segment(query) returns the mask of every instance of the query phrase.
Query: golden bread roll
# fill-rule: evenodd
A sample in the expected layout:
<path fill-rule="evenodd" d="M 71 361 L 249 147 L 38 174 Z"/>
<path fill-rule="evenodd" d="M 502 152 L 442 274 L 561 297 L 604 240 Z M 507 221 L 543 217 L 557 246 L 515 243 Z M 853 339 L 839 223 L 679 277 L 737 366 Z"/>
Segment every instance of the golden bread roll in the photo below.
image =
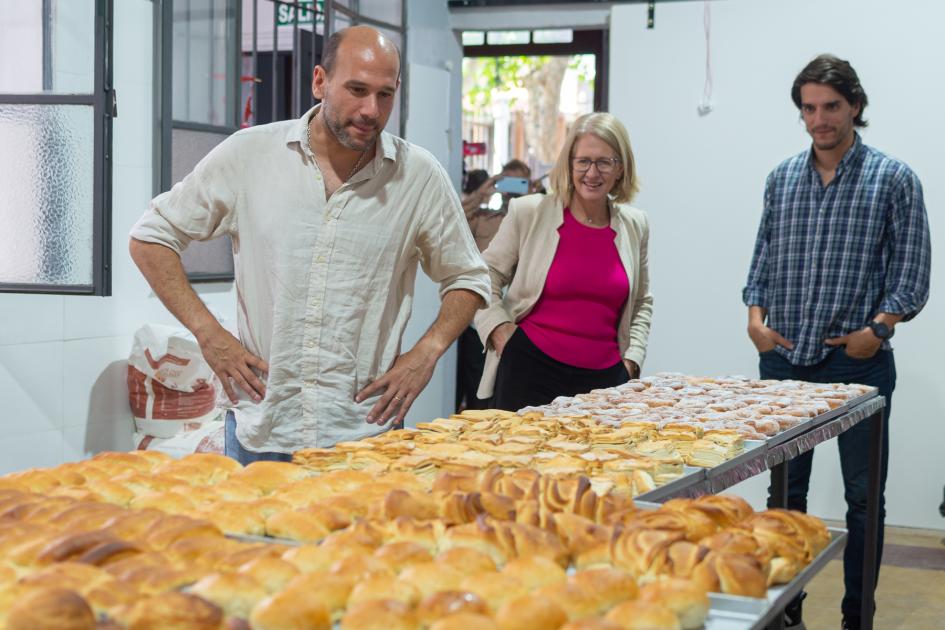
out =
<path fill-rule="evenodd" d="M 340 575 L 357 579 L 365 579 L 373 575 L 389 576 L 393 578 L 395 574 L 391 571 L 386 563 L 379 559 L 369 555 L 349 555 L 338 560 L 329 568 L 330 572 Z"/>
<path fill-rule="evenodd" d="M 557 630 L 569 620 L 566 612 L 556 601 L 545 596 L 533 593 L 506 602 L 496 613 L 495 620 L 501 630 Z"/>
<path fill-rule="evenodd" d="M 461 492 L 455 491 L 440 497 L 438 504 L 438 515 L 447 525 L 455 525 L 473 522 L 481 514 L 485 511 L 481 501 L 481 496 L 479 492 Z"/>
<path fill-rule="evenodd" d="M 273 557 L 263 556 L 250 561 L 240 566 L 237 572 L 251 576 L 264 588 L 270 593 L 275 593 L 281 590 L 293 579 L 300 574 L 299 570 L 291 563 L 279 557 Z"/>
<path fill-rule="evenodd" d="M 347 606 L 349 608 L 366 601 L 382 599 L 387 599 L 400 601 L 411 607 L 420 600 L 420 591 L 410 583 L 395 579 L 391 579 L 390 575 L 376 575 L 371 577 L 364 578 L 357 582 L 351 591 L 348 599 Z"/>
<path fill-rule="evenodd" d="M 292 589 L 278 593 L 260 601 L 253 609 L 249 619 L 251 625 L 254 630 L 330 630 L 332 626 L 330 611 L 325 605 L 315 600 L 299 589 Z"/>
<path fill-rule="evenodd" d="M 400 489 L 396 489 L 387 493 L 383 500 L 375 505 L 369 516 L 382 520 L 392 520 L 400 516 L 421 520 L 430 520 L 438 517 L 439 513 L 437 502 L 429 495 Z"/>
<path fill-rule="evenodd" d="M 96 626 L 96 618 L 91 608 L 81 595 L 74 591 L 61 588 L 39 588 L 29 590 L 12 605 L 7 615 L 5 627 L 9 630 L 94 630 Z"/>
<path fill-rule="evenodd" d="M 596 615 L 600 608 L 600 602 L 597 596 L 582 585 L 571 580 L 565 580 L 534 590 L 533 594 L 553 601 L 565 611 L 569 620 L 574 620 Z"/>
<path fill-rule="evenodd" d="M 623 630 L 620 626 L 603 618 L 597 617 L 591 617 L 583 619 L 569 622 L 562 626 L 560 630 Z"/>
<path fill-rule="evenodd" d="M 702 627 L 709 610 L 709 600 L 705 590 L 693 582 L 677 579 L 669 579 L 648 584 L 640 588 L 639 595 L 639 601 L 657 604 L 672 610 L 677 616 L 682 630 L 692 630 Z"/>
<path fill-rule="evenodd" d="M 49 541 L 47 545 L 40 550 L 33 563 L 40 565 L 45 565 L 56 562 L 64 562 L 74 559 L 83 554 L 88 550 L 104 543 L 115 542 L 119 539 L 106 531 L 93 531 L 74 534 L 65 534 Z"/>
<path fill-rule="evenodd" d="M 638 590 L 636 582 L 631 575 L 621 570 L 610 568 L 598 568 L 578 571 L 566 579 L 586 591 L 592 593 L 593 597 L 597 602 L 598 613 L 603 613 L 617 604 L 637 596 Z"/>
<path fill-rule="evenodd" d="M 317 601 L 326 606 L 333 615 L 346 607 L 349 596 L 356 581 L 352 578 L 322 571 L 318 572 L 305 573 L 296 577 L 286 586 L 286 590 L 298 590 L 305 593 L 310 598 Z"/>
<path fill-rule="evenodd" d="M 208 521 L 213 524 L 226 534 L 234 534 L 260 536 L 266 535 L 266 521 L 259 511 L 247 504 L 228 501 L 216 501 L 208 504 L 204 507 L 195 511 L 193 515 Z"/>
<path fill-rule="evenodd" d="M 73 562 L 62 562 L 47 566 L 40 570 L 27 574 L 20 579 L 20 583 L 32 587 L 46 587 L 73 590 L 81 593 L 85 590 L 113 580 L 113 576 L 103 569 L 90 565 Z"/>
<path fill-rule="evenodd" d="M 433 623 L 428 630 L 499 630 L 499 627 L 491 617 L 483 614 L 466 612 L 462 612 L 444 617 Z"/>
<path fill-rule="evenodd" d="M 268 494 L 281 487 L 309 476 L 310 472 L 299 466 L 287 462 L 265 461 L 257 461 L 249 464 L 242 469 L 233 473 L 229 478 L 238 481 L 252 485 L 260 489 L 264 494 Z"/>
<path fill-rule="evenodd" d="M 518 558 L 509 561 L 502 570 L 503 574 L 516 578 L 530 590 L 562 581 L 567 577 L 563 568 L 555 561 L 545 557 L 532 555 Z"/>
<path fill-rule="evenodd" d="M 519 579 L 503 572 L 485 571 L 468 576 L 459 584 L 459 590 L 475 593 L 487 603 L 491 611 L 496 611 L 509 600 L 525 595 L 531 590 Z"/>
<path fill-rule="evenodd" d="M 665 567 L 668 550 L 673 543 L 685 539 L 685 532 L 679 531 L 652 529 L 630 529 L 615 536 L 611 544 L 611 553 L 613 566 L 627 571 L 638 578 L 651 574 L 660 574 Z"/>
<path fill-rule="evenodd" d="M 428 626 L 440 618 L 455 614 L 464 612 L 480 614 L 489 614 L 489 607 L 483 599 L 471 592 L 454 590 L 444 590 L 429 595 L 419 602 L 416 608 L 416 615 L 421 624 Z"/>
<path fill-rule="evenodd" d="M 302 572 L 328 571 L 333 563 L 347 555 L 351 555 L 357 551 L 344 547 L 330 548 L 323 545 L 302 545 L 295 547 L 291 547 L 281 556 L 286 560 L 292 563 Z M 365 554 L 372 552 L 369 548 L 359 552 Z"/>
<path fill-rule="evenodd" d="M 383 524 L 383 528 L 386 542 L 411 541 L 426 547 L 431 553 L 435 553 L 439 545 L 439 541 L 445 530 L 445 525 L 439 521 L 419 521 L 406 517 L 401 517 Z"/>
<path fill-rule="evenodd" d="M 138 592 L 132 585 L 114 579 L 110 581 L 99 584 L 91 588 L 85 589 L 83 596 L 96 613 L 108 613 L 113 609 L 134 603 L 140 596 Z"/>
<path fill-rule="evenodd" d="M 288 509 L 276 513 L 266 518 L 265 525 L 266 532 L 269 536 L 294 540 L 302 542 L 317 542 L 326 537 L 332 530 L 325 524 L 307 513 L 293 509 Z"/>
<path fill-rule="evenodd" d="M 248 562 L 261 558 L 279 558 L 286 552 L 286 548 L 276 544 L 254 543 L 236 543 L 236 541 L 229 541 L 230 545 L 220 554 L 215 553 L 216 558 L 214 569 L 219 572 L 234 572 Z"/>
<path fill-rule="evenodd" d="M 182 516 L 167 516 L 155 522 L 143 537 L 145 544 L 156 550 L 163 550 L 168 548 L 174 543 L 184 538 L 205 536 L 210 535 L 223 536 L 222 532 L 215 526 L 208 522 L 189 518 Z"/>
<path fill-rule="evenodd" d="M 704 587 L 707 591 L 758 598 L 765 598 L 767 591 L 767 581 L 768 575 L 754 556 L 721 552 L 711 552 L 700 565 L 695 568 L 692 573 L 692 579 Z"/>
<path fill-rule="evenodd" d="M 399 576 L 399 580 L 411 584 L 417 588 L 423 598 L 442 590 L 457 590 L 465 577 L 464 572 L 449 565 L 436 562 L 414 564 L 404 569 Z"/>
<path fill-rule="evenodd" d="M 433 560 L 432 556 L 426 548 L 416 543 L 405 541 L 384 544 L 375 551 L 373 555 L 387 564 L 391 571 L 398 573 L 407 566 L 420 562 L 428 562 Z"/>
<path fill-rule="evenodd" d="M 181 588 L 202 578 L 205 572 L 201 570 L 191 567 L 180 569 L 165 567 L 158 567 L 154 568 L 144 568 L 125 576 L 129 583 L 136 587 L 139 592 L 145 595 L 157 594 Z"/>
<path fill-rule="evenodd" d="M 347 610 L 341 619 L 340 630 L 418 630 L 422 627 L 409 607 L 401 602 L 394 600 L 370 600 Z"/>
<path fill-rule="evenodd" d="M 261 489 L 248 483 L 231 478 L 214 485 L 212 489 L 220 500 L 240 502 L 249 502 L 261 498 L 263 494 Z"/>
<path fill-rule="evenodd" d="M 628 601 L 618 605 L 605 615 L 605 619 L 615 624 L 623 630 L 680 630 L 679 620 L 674 612 L 666 607 L 651 603 L 639 601 Z"/>
<path fill-rule="evenodd" d="M 481 551 L 467 547 L 457 547 L 443 551 L 435 557 L 436 562 L 447 564 L 462 571 L 467 574 L 492 571 L 493 572 L 497 570 L 494 560 L 487 554 Z"/>
<path fill-rule="evenodd" d="M 268 597 L 269 593 L 252 575 L 239 573 L 216 573 L 204 577 L 188 589 L 190 593 L 197 595 L 219 606 L 227 616 L 248 618 L 252 610 L 259 602 Z"/>
<path fill-rule="evenodd" d="M 663 574 L 681 578 L 690 578 L 693 574 L 694 569 L 703 562 L 710 550 L 701 544 L 695 544 L 685 540 L 672 543 L 667 551 L 667 557 L 668 563 L 661 567 Z M 654 576 L 646 576 L 649 578 Z"/>
<path fill-rule="evenodd" d="M 115 619 L 120 622 L 129 630 L 219 630 L 223 624 L 223 612 L 219 607 L 197 596 L 174 591 L 140 599 L 128 607 L 114 610 Z"/>
<path fill-rule="evenodd" d="M 466 472 L 440 472 L 433 483 L 432 490 L 437 493 L 450 493 L 454 492 L 465 493 L 475 492 L 479 490 L 479 481 L 476 475 Z"/>

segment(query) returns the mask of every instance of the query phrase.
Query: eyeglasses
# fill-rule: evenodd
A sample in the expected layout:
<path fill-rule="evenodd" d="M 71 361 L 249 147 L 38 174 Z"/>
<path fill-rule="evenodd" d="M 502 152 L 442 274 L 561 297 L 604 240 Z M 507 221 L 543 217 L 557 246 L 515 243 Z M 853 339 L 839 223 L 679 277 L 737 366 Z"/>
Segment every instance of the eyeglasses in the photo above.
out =
<path fill-rule="evenodd" d="M 576 173 L 585 173 L 589 171 L 592 165 L 596 167 L 598 172 L 602 175 L 608 175 L 614 171 L 621 162 L 618 158 L 603 158 L 595 160 L 588 158 L 571 158 L 572 167 Z"/>

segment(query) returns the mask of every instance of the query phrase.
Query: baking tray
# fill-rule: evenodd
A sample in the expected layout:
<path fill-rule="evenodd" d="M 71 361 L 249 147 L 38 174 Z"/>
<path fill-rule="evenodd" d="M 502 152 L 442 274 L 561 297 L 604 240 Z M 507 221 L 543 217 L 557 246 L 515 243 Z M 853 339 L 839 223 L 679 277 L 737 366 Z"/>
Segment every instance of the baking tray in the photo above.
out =
<path fill-rule="evenodd" d="M 224 534 L 228 538 L 244 542 L 274 544 L 279 544 L 289 546 L 301 546 L 307 544 L 319 544 L 320 542 L 307 543 L 291 539 L 280 538 L 265 536 L 238 534 Z"/>
<path fill-rule="evenodd" d="M 847 413 L 852 409 L 862 403 L 878 395 L 878 390 L 874 387 L 871 391 L 849 400 L 841 406 L 807 420 L 785 431 L 768 438 L 767 443 L 771 446 L 776 446 L 793 438 L 802 433 L 812 429 L 817 426 L 825 423 Z"/>
<path fill-rule="evenodd" d="M 640 500 L 646 502 L 658 502 L 678 495 L 682 492 L 691 487 L 701 484 L 706 478 L 706 469 L 698 467 L 694 467 L 685 465 L 683 474 L 678 478 L 651 491 L 637 495 L 634 499 L 635 501 Z"/>
<path fill-rule="evenodd" d="M 710 610 L 705 626 L 705 630 L 761 630 L 765 628 L 782 613 L 787 604 L 802 590 L 804 586 L 845 548 L 847 537 L 846 529 L 828 528 L 832 539 L 823 551 L 788 584 L 769 588 L 766 599 L 760 599 L 714 593 L 710 594 Z"/>
<path fill-rule="evenodd" d="M 744 440 L 744 451 L 735 457 L 714 467 L 706 469 L 706 475 L 710 479 L 724 474 L 730 470 L 741 466 L 748 461 L 759 457 L 763 459 L 767 446 L 767 440 Z"/>

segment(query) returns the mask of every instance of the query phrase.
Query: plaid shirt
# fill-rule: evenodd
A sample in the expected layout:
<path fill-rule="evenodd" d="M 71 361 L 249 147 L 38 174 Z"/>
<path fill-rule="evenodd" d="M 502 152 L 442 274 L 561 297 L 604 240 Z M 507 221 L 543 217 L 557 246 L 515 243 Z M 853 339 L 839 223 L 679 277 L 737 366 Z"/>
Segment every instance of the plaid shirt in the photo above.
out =
<path fill-rule="evenodd" d="M 824 359 L 833 349 L 824 343 L 825 338 L 839 337 L 863 328 L 878 313 L 900 314 L 908 321 L 922 309 L 929 295 L 931 249 L 928 223 L 920 181 L 908 166 L 864 144 L 857 133 L 855 143 L 839 163 L 834 180 L 825 188 L 815 167 L 811 149 L 784 161 L 766 179 L 765 206 L 742 301 L 767 309 L 767 325 L 795 344 L 792 351 L 779 346 L 775 349 L 794 365 L 812 365 Z"/>

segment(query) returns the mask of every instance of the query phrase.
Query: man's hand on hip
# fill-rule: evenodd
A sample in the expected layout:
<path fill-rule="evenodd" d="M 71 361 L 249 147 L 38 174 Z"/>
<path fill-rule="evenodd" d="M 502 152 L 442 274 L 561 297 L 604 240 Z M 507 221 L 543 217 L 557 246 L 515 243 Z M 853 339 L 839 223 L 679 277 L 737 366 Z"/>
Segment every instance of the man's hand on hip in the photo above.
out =
<path fill-rule="evenodd" d="M 873 357 L 878 351 L 882 344 L 882 339 L 876 336 L 868 326 L 860 330 L 841 337 L 826 339 L 825 344 L 832 346 L 845 346 L 845 353 L 852 358 L 861 359 L 868 359 Z"/>
<path fill-rule="evenodd" d="M 789 350 L 794 348 L 794 344 L 785 338 L 777 332 L 762 323 L 751 323 L 748 328 L 748 334 L 756 348 L 760 352 L 766 352 L 772 350 L 777 346 L 781 346 Z"/>
<path fill-rule="evenodd" d="M 265 384 L 253 371 L 253 367 L 263 373 L 268 373 L 269 367 L 265 361 L 246 350 L 235 336 L 217 324 L 208 331 L 195 334 L 204 357 L 207 362 L 220 379 L 227 396 L 234 404 L 238 402 L 238 397 L 233 385 L 233 381 L 256 402 L 260 402 L 265 395 Z"/>
<path fill-rule="evenodd" d="M 390 370 L 357 393 L 355 400 L 359 403 L 383 389 L 383 394 L 369 412 L 365 421 L 382 425 L 395 417 L 394 426 L 402 426 L 406 415 L 412 404 L 430 381 L 439 355 L 435 352 L 428 351 L 419 344 L 411 350 L 397 358 Z"/>
<path fill-rule="evenodd" d="M 497 356 L 501 356 L 508 341 L 515 332 L 517 327 L 510 322 L 506 322 L 497 326 L 490 334 L 488 340 L 492 344 Z"/>

